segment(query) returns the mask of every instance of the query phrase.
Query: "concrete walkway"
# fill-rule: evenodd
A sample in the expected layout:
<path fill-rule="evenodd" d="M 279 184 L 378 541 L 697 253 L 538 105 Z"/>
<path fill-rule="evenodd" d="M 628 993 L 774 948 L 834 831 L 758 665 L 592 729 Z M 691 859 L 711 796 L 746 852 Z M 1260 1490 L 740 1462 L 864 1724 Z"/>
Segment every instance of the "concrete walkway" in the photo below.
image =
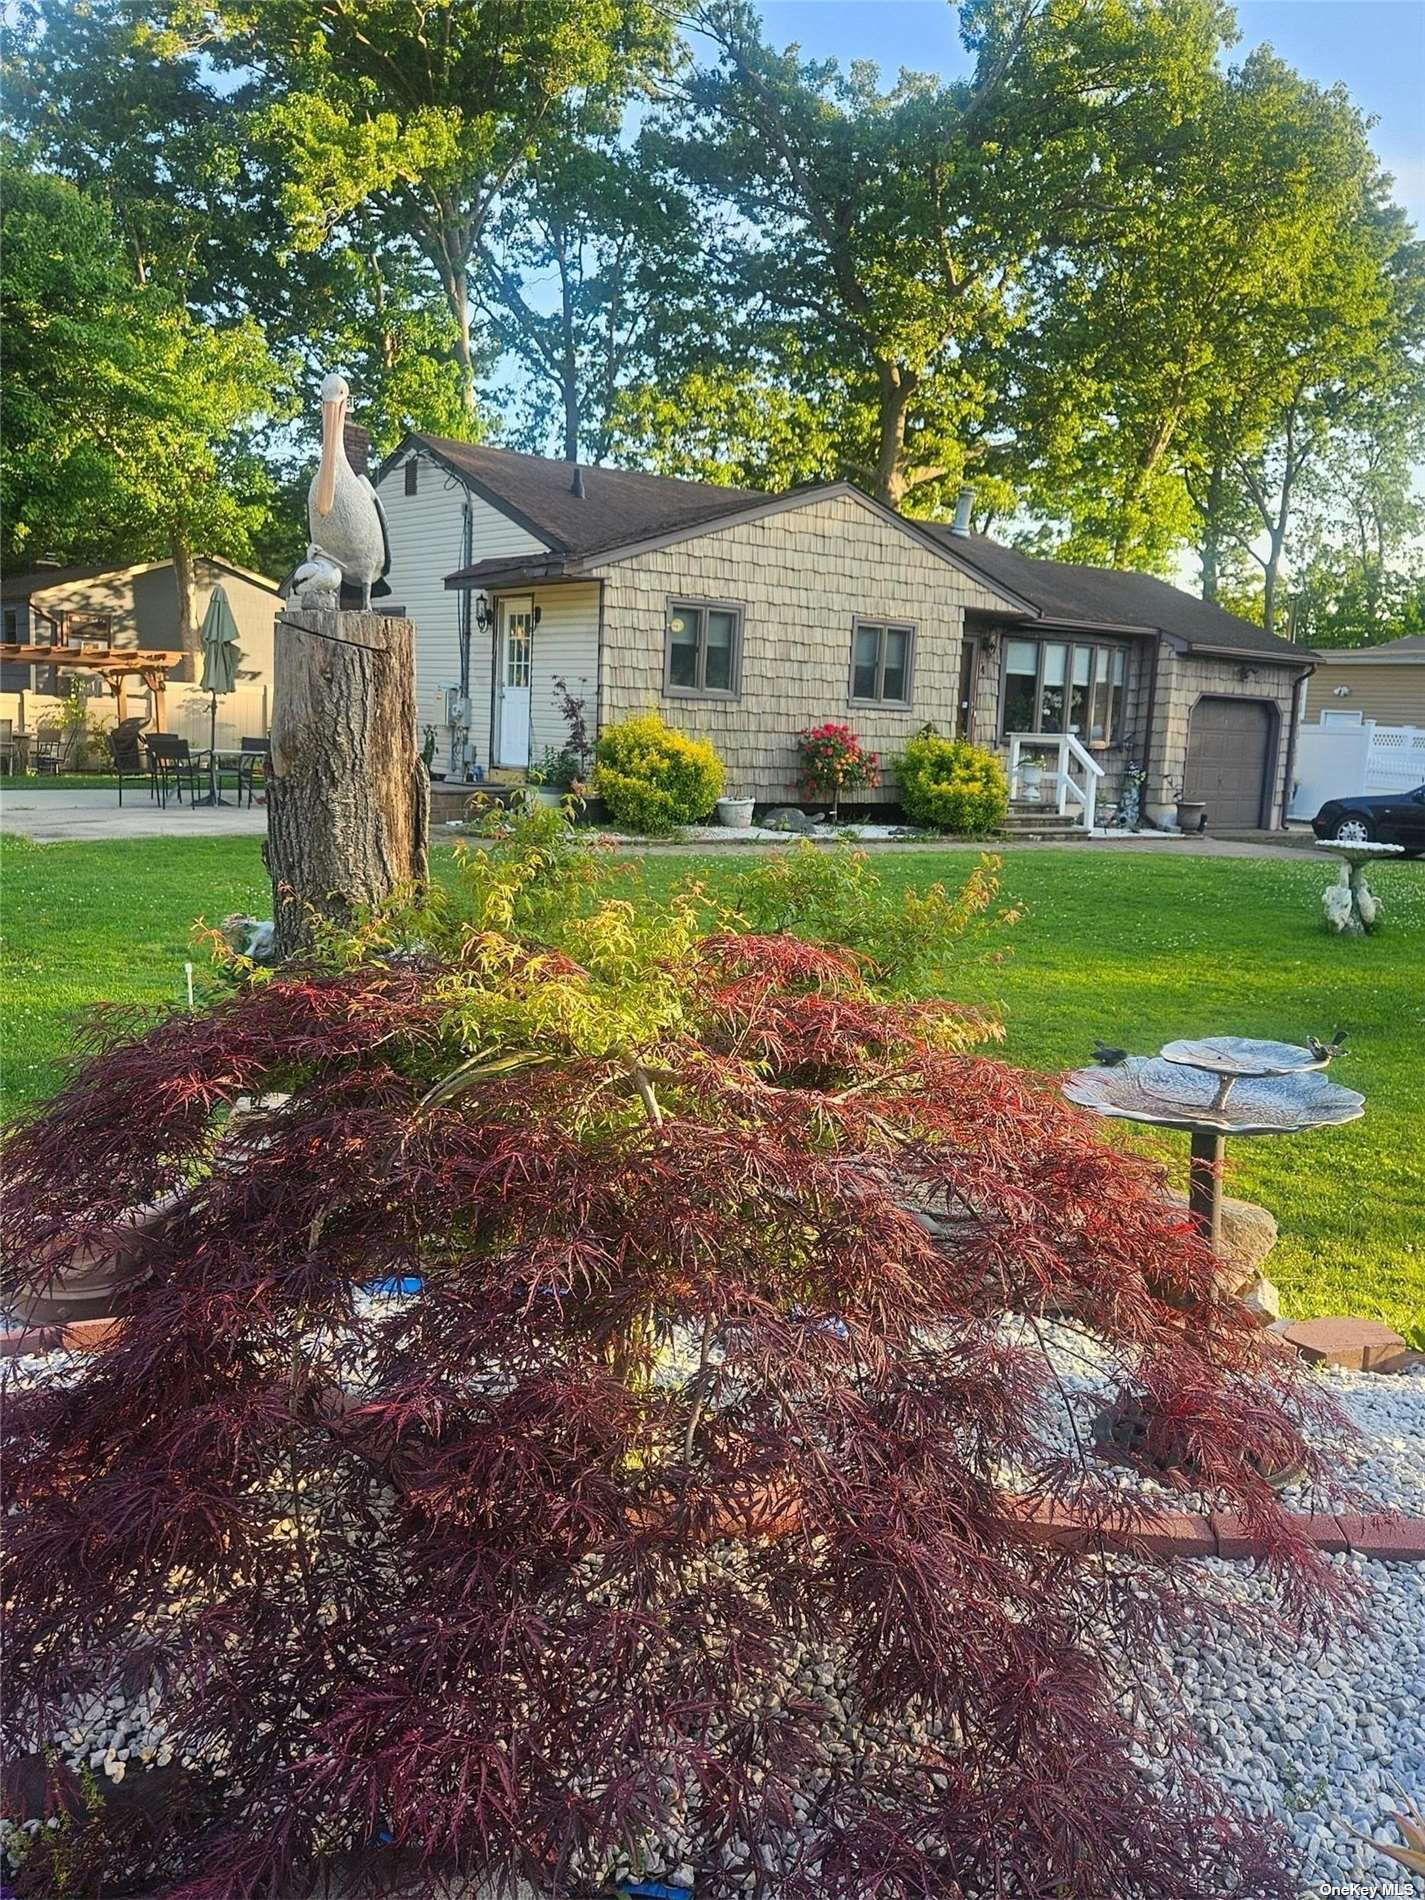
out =
<path fill-rule="evenodd" d="M 150 799 L 142 785 L 128 791 L 121 809 L 115 789 L 31 790 L 24 781 L 0 780 L 0 830 L 42 843 L 157 837 L 180 839 L 266 835 L 266 812 L 263 806 L 196 807 L 171 801 L 165 809 Z M 1245 858 L 1295 858 L 1310 846 L 1310 833 L 1293 832 L 1288 843 L 1280 833 L 1263 833 L 1246 838 L 1184 837 L 1145 833 L 1062 842 L 1007 839 L 990 843 L 937 839 L 901 841 L 864 840 L 862 848 L 875 853 L 902 853 L 948 850 L 1011 852 L 1063 849 L 1098 854 L 1164 853 L 1179 856 Z M 697 827 L 692 835 L 664 843 L 620 843 L 623 852 L 722 854 L 763 850 L 791 841 L 786 838 L 725 838 L 716 827 Z M 458 839 L 461 831 L 436 824 L 431 833 L 432 844 Z"/>
<path fill-rule="evenodd" d="M 0 780 L 0 830 L 44 843 L 123 838 L 168 837 L 179 838 L 266 835 L 266 807 L 233 804 L 211 808 L 170 801 L 165 809 L 149 798 L 144 785 L 126 786 L 124 806 L 119 807 L 117 789 L 28 790 L 25 781 Z"/>

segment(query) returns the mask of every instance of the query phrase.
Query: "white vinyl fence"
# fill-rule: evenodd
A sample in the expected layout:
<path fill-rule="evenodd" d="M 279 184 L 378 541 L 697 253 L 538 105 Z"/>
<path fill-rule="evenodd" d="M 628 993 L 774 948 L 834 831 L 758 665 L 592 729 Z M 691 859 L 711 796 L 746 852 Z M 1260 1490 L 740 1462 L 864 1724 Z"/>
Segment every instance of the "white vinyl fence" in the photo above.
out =
<path fill-rule="evenodd" d="M 240 681 L 231 694 L 218 696 L 217 702 L 216 742 L 219 748 L 237 750 L 242 737 L 262 737 L 267 734 L 270 715 L 271 686 Z M 165 727 L 188 741 L 195 749 L 208 747 L 211 721 L 211 700 L 209 695 L 187 684 L 169 687 L 166 697 Z"/>
<path fill-rule="evenodd" d="M 1425 728 L 1381 726 L 1368 719 L 1348 724 L 1329 714 L 1320 724 L 1299 726 L 1289 817 L 1309 820 L 1328 799 L 1371 793 L 1406 792 L 1425 783 Z"/>

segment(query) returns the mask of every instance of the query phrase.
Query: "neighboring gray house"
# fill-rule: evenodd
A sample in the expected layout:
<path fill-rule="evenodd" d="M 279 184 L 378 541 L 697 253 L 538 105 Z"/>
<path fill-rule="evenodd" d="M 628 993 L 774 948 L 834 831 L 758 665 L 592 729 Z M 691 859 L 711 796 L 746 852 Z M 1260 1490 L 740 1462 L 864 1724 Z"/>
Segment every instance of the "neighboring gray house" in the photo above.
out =
<path fill-rule="evenodd" d="M 796 732 L 828 719 L 846 720 L 887 760 L 927 722 L 1017 759 L 1017 795 L 1055 798 L 1079 813 L 1086 788 L 1112 800 L 1130 757 L 1147 768 L 1147 809 L 1170 814 L 1179 795 L 1204 799 L 1216 826 L 1280 825 L 1295 698 L 1314 657 L 1154 578 L 1037 560 L 950 527 L 903 519 L 843 481 L 772 496 L 409 435 L 376 476 L 390 526 L 392 599 L 417 622 L 419 718 L 438 729 L 438 760 L 517 772 L 564 739 L 552 683 L 559 677 L 588 702 L 592 726 L 603 727 L 653 705 L 673 724 L 712 739 L 727 762 L 728 792 L 779 802 L 796 796 Z M 878 798 L 895 797 L 889 773 Z"/>

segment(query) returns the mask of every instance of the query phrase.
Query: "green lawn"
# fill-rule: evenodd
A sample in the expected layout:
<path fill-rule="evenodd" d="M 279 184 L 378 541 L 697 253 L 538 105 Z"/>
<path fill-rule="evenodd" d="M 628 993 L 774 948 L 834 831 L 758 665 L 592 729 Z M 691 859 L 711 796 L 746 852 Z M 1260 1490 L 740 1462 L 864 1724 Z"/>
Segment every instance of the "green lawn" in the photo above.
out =
<path fill-rule="evenodd" d="M 1005 856 L 1005 894 L 1028 906 L 1026 918 L 1004 939 L 1014 950 L 1004 963 L 967 962 L 956 994 L 1003 1007 L 1009 1059 L 1050 1072 L 1083 1061 L 1095 1035 L 1146 1052 L 1177 1035 L 1225 1032 L 1296 1039 L 1347 1024 L 1351 1039 L 1333 1073 L 1368 1096 L 1365 1120 L 1309 1137 L 1242 1139 L 1229 1146 L 1230 1189 L 1270 1206 L 1283 1226 L 1272 1269 L 1288 1310 L 1297 1315 L 1350 1311 L 1417 1326 L 1425 1317 L 1425 1086 L 1425 863 L 1383 865 L 1372 877 L 1388 908 L 1388 925 L 1371 940 L 1334 939 L 1320 924 L 1319 897 L 1331 868 L 1305 855 L 1298 861 L 1127 856 L 1069 851 L 1016 851 Z M 257 839 L 161 840 L 34 846 L 7 838 L 4 861 L 3 1015 L 0 1025 L 7 1113 L 56 1085 L 67 1022 L 73 1012 L 103 998 L 151 1001 L 181 998 L 191 919 L 270 907 Z M 671 855 L 647 859 L 643 875 L 654 894 L 693 871 L 716 889 L 746 857 Z M 951 850 L 882 855 L 877 864 L 888 879 L 921 883 L 957 876 L 973 856 Z M 1181 1174 L 1185 1143 L 1169 1136 L 1162 1144 Z"/>

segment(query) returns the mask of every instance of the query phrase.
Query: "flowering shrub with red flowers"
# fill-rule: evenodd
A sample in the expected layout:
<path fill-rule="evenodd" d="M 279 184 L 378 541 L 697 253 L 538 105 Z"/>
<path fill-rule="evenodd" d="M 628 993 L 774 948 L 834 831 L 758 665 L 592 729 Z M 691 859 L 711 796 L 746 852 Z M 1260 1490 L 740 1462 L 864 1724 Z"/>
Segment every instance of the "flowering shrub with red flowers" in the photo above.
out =
<path fill-rule="evenodd" d="M 838 811 L 842 792 L 874 787 L 878 781 L 879 755 L 866 749 L 852 727 L 848 724 L 829 721 L 797 734 L 801 789 L 807 798 L 830 798 L 834 812 Z"/>
<path fill-rule="evenodd" d="M 881 1900 L 1065 1894 L 1077 1900 L 1195 1900 L 1294 1893 L 1280 1838 L 1192 1769 L 1150 1659 L 1166 1618 L 1209 1619 L 1211 1576 L 1134 1544 L 1106 1559 L 1098 1536 L 1125 1526 L 1124 1492 L 1074 1432 L 1072 1455 L 1044 1427 L 1063 1397 L 1034 1341 L 1047 1314 L 1108 1344 L 1116 1368 L 1102 1397 L 1144 1401 L 1154 1450 L 1190 1443 L 1195 1481 L 1240 1515 L 1305 1605 L 1324 1600 L 1327 1573 L 1261 1472 L 1304 1459 L 1294 1375 L 1263 1347 L 1146 1163 L 1109 1149 L 1048 1084 L 976 1053 L 990 1025 L 952 1002 L 886 1002 L 838 946 L 719 929 L 694 891 L 657 913 L 590 891 L 532 940 L 526 864 L 508 877 L 493 841 L 470 858 L 479 900 L 394 949 L 389 930 L 143 1029 L 111 1024 L 62 1092 L 9 1133 L 0 1239 L 11 1276 L 112 1238 L 127 1208 L 173 1196 L 114 1344 L 23 1389 L 8 1406 L 5 1739 L 13 1750 L 68 1732 L 97 1696 L 145 1693 L 191 1786 L 145 1873 L 167 1900 L 303 1893 L 326 1870 L 371 1889 L 428 1894 L 446 1872 L 570 1897 L 612 1876 L 693 1866 L 700 1899 Z M 1036 1536 L 1023 1504 L 1052 1494 L 1090 1530 L 1083 1549 Z"/>

